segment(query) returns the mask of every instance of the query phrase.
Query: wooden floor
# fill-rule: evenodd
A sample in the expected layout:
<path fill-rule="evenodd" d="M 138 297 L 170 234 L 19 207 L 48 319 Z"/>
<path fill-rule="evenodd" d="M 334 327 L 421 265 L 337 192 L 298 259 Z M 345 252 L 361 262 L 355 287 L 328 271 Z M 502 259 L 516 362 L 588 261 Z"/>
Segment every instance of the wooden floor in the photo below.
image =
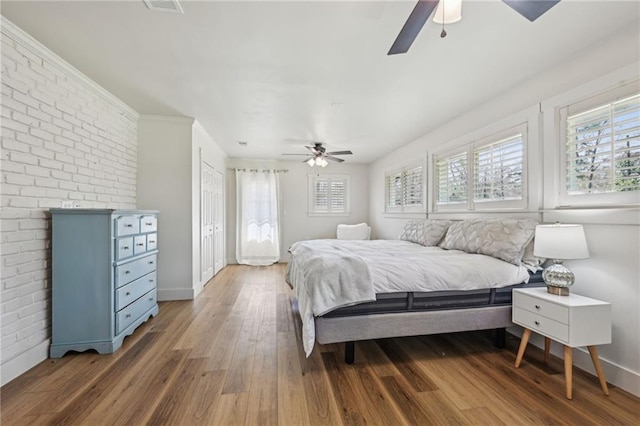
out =
<path fill-rule="evenodd" d="M 602 394 L 596 378 L 574 368 L 574 400 L 565 400 L 562 362 L 555 358 L 546 366 L 541 351 L 529 346 L 523 365 L 517 371 L 513 366 L 518 340 L 508 336 L 506 350 L 496 349 L 486 333 L 467 333 L 361 342 L 356 345 L 356 364 L 343 364 L 343 347 L 336 345 L 317 346 L 308 362 L 308 373 L 302 376 L 296 328 L 290 302 L 291 293 L 283 279 L 284 265 L 265 267 L 230 266 L 222 270 L 195 300 L 160 303 L 160 314 L 139 328 L 116 354 L 70 353 L 61 359 L 45 361 L 1 389 L 2 426 L 18 424 L 124 424 L 213 425 L 236 424 L 329 425 L 352 424 L 456 424 L 536 424 L 607 425 L 640 423 L 640 399 L 612 386 L 609 398 Z"/>

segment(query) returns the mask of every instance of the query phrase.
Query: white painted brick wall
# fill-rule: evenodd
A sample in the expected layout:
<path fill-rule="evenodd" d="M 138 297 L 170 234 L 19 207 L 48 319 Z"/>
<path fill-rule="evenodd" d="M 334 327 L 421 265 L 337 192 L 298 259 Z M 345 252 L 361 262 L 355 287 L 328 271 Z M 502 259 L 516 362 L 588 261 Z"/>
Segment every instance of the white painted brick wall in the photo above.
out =
<path fill-rule="evenodd" d="M 0 300 L 2 365 L 46 341 L 50 336 L 50 255 L 50 218 L 47 212 L 50 207 L 61 207 L 63 201 L 71 200 L 83 208 L 136 208 L 137 114 L 95 89 L 95 83 L 84 81 L 79 73 L 70 71 L 70 65 L 50 59 L 56 55 L 34 53 L 45 49 L 27 37 L 15 37 L 15 30 L 8 35 L 3 25 L 2 43 L 1 154 L 1 201 L 0 224 L 1 246 L 1 296 Z"/>

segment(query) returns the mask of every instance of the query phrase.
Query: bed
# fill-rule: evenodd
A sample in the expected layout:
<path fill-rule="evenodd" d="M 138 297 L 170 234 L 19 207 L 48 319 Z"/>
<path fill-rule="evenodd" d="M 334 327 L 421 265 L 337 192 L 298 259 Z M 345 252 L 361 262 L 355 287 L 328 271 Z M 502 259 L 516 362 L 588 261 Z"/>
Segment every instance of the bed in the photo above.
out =
<path fill-rule="evenodd" d="M 345 361 L 354 362 L 354 342 L 360 340 L 477 330 L 497 329 L 497 344 L 504 342 L 504 329 L 511 325 L 511 290 L 516 287 L 543 286 L 537 261 L 522 261 L 532 240 L 536 222 L 529 220 L 484 220 L 472 221 L 409 221 L 399 240 L 314 240 L 295 243 L 289 250 L 291 257 L 285 277 L 292 288 L 300 317 L 302 345 L 306 356 L 310 355 L 316 341 L 321 344 L 345 342 Z"/>

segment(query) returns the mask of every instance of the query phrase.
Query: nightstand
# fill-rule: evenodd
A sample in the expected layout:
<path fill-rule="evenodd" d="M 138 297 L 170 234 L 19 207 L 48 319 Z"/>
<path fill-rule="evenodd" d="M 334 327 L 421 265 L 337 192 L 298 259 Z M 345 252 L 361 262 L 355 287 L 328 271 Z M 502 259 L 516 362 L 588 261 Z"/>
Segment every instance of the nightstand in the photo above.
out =
<path fill-rule="evenodd" d="M 515 363 L 516 369 L 520 365 L 530 336 L 533 331 L 545 337 L 545 362 L 548 362 L 550 341 L 552 339 L 562 344 L 564 349 L 564 362 L 566 386 L 566 397 L 572 400 L 572 356 L 574 347 L 587 346 L 604 394 L 609 395 L 607 384 L 598 356 L 596 345 L 611 343 L 611 307 L 609 303 L 573 294 L 566 296 L 553 295 L 547 292 L 545 288 L 513 289 L 513 302 L 512 319 L 513 323 L 523 326 L 524 330 Z"/>

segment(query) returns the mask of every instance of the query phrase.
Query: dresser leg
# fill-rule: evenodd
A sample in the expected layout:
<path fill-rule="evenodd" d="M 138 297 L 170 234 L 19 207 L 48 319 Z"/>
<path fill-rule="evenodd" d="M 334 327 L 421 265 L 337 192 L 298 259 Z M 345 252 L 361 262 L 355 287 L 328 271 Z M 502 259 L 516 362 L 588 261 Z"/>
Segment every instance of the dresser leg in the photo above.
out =
<path fill-rule="evenodd" d="M 523 333 L 517 355 L 515 363 L 515 368 L 519 368 L 521 362 L 524 355 L 525 350 L 532 332 L 530 329 L 529 329 L 524 328 Z"/>
<path fill-rule="evenodd" d="M 567 346 L 564 346 L 564 367 L 565 371 L 566 391 L 566 395 L 567 399 L 572 399 L 572 356 L 573 352 L 571 347 Z"/>
<path fill-rule="evenodd" d="M 548 363 L 550 354 L 550 343 L 551 339 L 547 337 L 545 337 L 544 340 L 544 362 L 547 363 Z"/>
<path fill-rule="evenodd" d="M 604 394 L 608 396 L 609 392 L 605 376 L 600 363 L 598 354 L 596 346 L 587 346 L 594 366 L 602 388 Z"/>

